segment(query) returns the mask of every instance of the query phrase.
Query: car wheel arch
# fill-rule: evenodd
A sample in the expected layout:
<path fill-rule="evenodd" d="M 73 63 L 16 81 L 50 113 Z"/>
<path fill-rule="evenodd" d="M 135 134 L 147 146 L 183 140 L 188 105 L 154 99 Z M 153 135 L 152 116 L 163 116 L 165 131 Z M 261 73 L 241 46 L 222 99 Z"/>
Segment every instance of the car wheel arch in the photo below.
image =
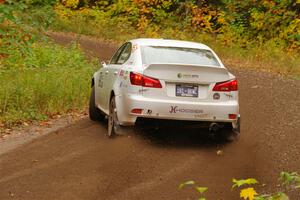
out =
<path fill-rule="evenodd" d="M 91 82 L 91 87 L 93 87 L 95 83 L 94 78 L 93 76 Z"/>
<path fill-rule="evenodd" d="M 113 90 L 110 92 L 110 96 L 109 101 L 109 103 L 114 96 L 115 96 L 115 92 Z"/>

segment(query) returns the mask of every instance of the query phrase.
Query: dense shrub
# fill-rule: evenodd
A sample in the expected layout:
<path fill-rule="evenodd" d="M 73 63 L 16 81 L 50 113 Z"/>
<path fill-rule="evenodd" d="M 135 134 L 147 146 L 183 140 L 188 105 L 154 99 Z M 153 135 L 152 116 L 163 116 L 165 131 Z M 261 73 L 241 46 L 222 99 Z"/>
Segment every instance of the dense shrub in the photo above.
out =
<path fill-rule="evenodd" d="M 176 2 L 171 5 L 159 8 L 164 17 L 158 19 L 148 4 L 147 11 L 136 7 L 138 5 L 130 0 L 123 0 L 108 5 L 106 9 L 99 7 L 81 7 L 77 9 L 71 9 L 67 8 L 61 4 L 55 5 L 55 10 L 57 17 L 52 27 L 56 30 L 70 31 L 90 35 L 122 42 L 129 39 L 140 37 L 166 38 L 187 40 L 205 43 L 213 48 L 222 58 L 226 64 L 244 68 L 252 68 L 300 77 L 300 61 L 298 40 L 296 36 L 291 42 L 283 37 L 269 34 L 274 30 L 271 28 L 255 33 L 256 28 L 252 28 L 249 11 L 252 7 L 244 1 L 244 5 L 232 3 L 213 3 L 213 1 L 203 1 L 202 3 L 188 2 Z M 282 26 L 282 30 L 278 29 L 279 35 L 285 33 L 288 29 Z M 299 29 L 293 29 L 294 35 L 298 35 Z M 136 3 L 145 4 L 144 0 Z M 299 20 L 292 17 L 288 20 Z M 291 34 L 287 34 L 290 39 Z"/>
<path fill-rule="evenodd" d="M 62 114 L 71 110 L 82 110 L 86 106 L 89 94 L 89 84 L 93 69 L 92 65 L 86 61 L 86 59 L 75 43 L 72 47 L 63 47 L 51 42 L 43 33 L 51 22 L 53 13 L 49 7 L 31 8 L 28 11 L 30 4 L 42 2 L 43 1 L 28 1 L 27 3 L 8 1 L 4 4 L 0 4 L 0 82 L 0 123 L 9 126 L 22 122 L 24 120 L 41 120 L 58 113 Z M 29 11 L 32 14 L 28 15 Z"/>
<path fill-rule="evenodd" d="M 9 126 L 24 120 L 39 120 L 44 119 L 54 114 L 62 114 L 74 110 L 82 110 L 88 103 L 90 78 L 94 69 L 85 59 L 83 53 L 79 51 L 75 45 L 71 48 L 63 47 L 49 43 L 35 43 L 30 56 L 17 60 L 13 63 L 9 61 L 5 61 L 1 64 L 9 68 L 0 70 L 0 122 L 4 123 Z M 19 65 L 23 65 L 22 69 Z"/>
<path fill-rule="evenodd" d="M 177 27 L 187 29 L 191 28 L 198 33 L 208 33 L 214 35 L 221 35 L 225 42 L 235 43 L 237 42 L 244 46 L 254 43 L 259 45 L 270 41 L 280 47 L 284 47 L 291 50 L 299 50 L 300 42 L 300 3 L 295 0 L 247 0 L 243 1 L 223 0 L 219 1 L 211 0 L 190 0 L 186 1 L 178 0 L 61 0 L 66 7 L 71 7 L 74 9 L 80 9 L 90 7 L 106 13 L 109 18 L 125 19 L 140 31 L 144 32 L 149 26 L 158 29 L 168 27 Z"/>

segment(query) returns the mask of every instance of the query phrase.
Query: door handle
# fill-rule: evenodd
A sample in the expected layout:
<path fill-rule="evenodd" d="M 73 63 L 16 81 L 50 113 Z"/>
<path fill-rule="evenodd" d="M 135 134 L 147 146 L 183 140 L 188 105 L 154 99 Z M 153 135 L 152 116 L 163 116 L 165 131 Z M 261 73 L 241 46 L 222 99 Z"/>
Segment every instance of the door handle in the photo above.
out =
<path fill-rule="evenodd" d="M 109 71 L 105 71 L 105 74 L 109 74 Z"/>
<path fill-rule="evenodd" d="M 116 71 L 115 70 L 114 75 L 118 75 L 118 71 Z"/>

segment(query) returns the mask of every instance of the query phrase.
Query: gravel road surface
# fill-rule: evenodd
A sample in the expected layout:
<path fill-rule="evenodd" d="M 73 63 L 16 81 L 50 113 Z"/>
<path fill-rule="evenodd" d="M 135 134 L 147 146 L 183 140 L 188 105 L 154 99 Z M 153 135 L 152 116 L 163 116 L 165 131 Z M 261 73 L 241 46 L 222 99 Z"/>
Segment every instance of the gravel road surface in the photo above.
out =
<path fill-rule="evenodd" d="M 166 124 L 158 131 L 134 129 L 130 129 L 128 133 L 112 139 L 106 137 L 106 124 L 91 121 L 86 117 L 72 124 L 48 134 L 35 139 L 0 156 L 0 200 L 17 199 L 40 200 L 45 199 L 74 200 L 81 199 L 94 200 L 98 199 L 111 200 L 149 200 L 172 199 L 197 199 L 197 194 L 191 187 L 178 191 L 178 185 L 187 180 L 195 180 L 199 185 L 208 187 L 206 198 L 212 200 L 232 200 L 239 199 L 238 191 L 231 190 L 232 178 L 244 178 L 255 177 L 260 183 L 258 187 L 258 192 L 270 192 L 278 190 L 278 176 L 281 171 L 300 171 L 300 81 L 288 79 L 262 72 L 238 69 L 228 66 L 237 77 L 239 81 L 240 99 L 242 122 L 241 136 L 237 141 L 229 142 L 219 137 L 215 138 L 209 137 L 206 130 L 177 125 L 173 123 Z M 90 55 L 106 59 L 110 57 L 115 49 L 115 45 L 89 37 L 81 37 L 80 42 L 82 48 Z M 66 45 L 76 38 L 74 35 L 59 33 L 49 33 L 56 42 Z M 291 200 L 300 200 L 300 192 L 290 192 Z"/>

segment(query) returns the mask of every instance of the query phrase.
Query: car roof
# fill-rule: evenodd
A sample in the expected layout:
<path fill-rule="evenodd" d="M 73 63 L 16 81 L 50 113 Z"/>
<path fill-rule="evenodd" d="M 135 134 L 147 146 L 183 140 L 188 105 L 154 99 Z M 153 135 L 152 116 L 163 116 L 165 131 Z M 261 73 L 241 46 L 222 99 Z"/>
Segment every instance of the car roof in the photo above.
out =
<path fill-rule="evenodd" d="M 144 38 L 138 38 L 140 39 L 135 39 L 128 41 L 132 43 L 132 44 L 136 44 L 140 46 L 161 46 L 176 47 L 191 48 L 202 49 L 211 50 L 209 47 L 201 43 L 192 42 L 180 40 L 162 39 Z"/>

